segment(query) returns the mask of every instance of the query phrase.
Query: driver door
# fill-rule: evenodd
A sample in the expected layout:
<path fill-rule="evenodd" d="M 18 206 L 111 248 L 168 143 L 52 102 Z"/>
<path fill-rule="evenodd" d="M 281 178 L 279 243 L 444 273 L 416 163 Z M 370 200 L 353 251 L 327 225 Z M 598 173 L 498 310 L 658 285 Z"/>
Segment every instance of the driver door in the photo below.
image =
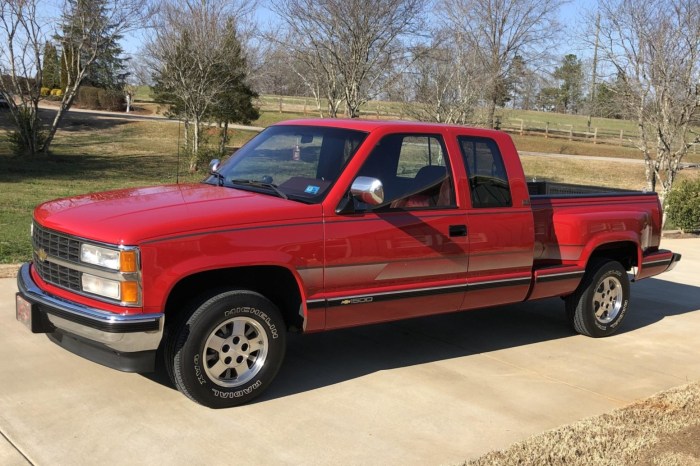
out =
<path fill-rule="evenodd" d="M 358 204 L 354 213 L 345 215 L 333 213 L 325 218 L 326 245 L 324 283 L 327 307 L 326 328 L 330 329 L 458 310 L 463 300 L 468 262 L 468 244 L 466 236 L 466 215 L 456 207 L 453 175 L 442 136 L 438 134 L 389 134 L 379 141 L 357 175 L 377 178 L 384 184 L 385 202 L 374 208 Z"/>

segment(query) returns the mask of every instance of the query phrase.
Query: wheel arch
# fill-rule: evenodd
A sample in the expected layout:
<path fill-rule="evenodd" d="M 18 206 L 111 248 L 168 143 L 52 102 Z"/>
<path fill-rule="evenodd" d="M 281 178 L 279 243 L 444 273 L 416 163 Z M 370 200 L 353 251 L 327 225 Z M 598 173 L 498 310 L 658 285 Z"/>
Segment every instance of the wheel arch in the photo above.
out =
<path fill-rule="evenodd" d="M 234 289 L 245 289 L 259 293 L 274 303 L 279 309 L 288 328 L 293 331 L 304 328 L 304 317 L 302 302 L 302 294 L 299 281 L 292 271 L 283 266 L 252 266 L 218 269 L 200 272 L 187 276 L 179 280 L 171 290 L 167 298 L 165 306 L 165 323 L 178 321 L 184 315 L 177 315 L 177 309 L 184 309 L 186 304 L 203 295 L 209 290 Z"/>
<path fill-rule="evenodd" d="M 592 248 L 584 255 L 582 255 L 582 260 L 585 256 L 585 268 L 588 269 L 592 264 L 596 263 L 605 258 L 617 261 L 628 271 L 639 264 L 640 256 L 641 252 L 637 242 L 629 239 L 622 239 L 599 244 Z"/>

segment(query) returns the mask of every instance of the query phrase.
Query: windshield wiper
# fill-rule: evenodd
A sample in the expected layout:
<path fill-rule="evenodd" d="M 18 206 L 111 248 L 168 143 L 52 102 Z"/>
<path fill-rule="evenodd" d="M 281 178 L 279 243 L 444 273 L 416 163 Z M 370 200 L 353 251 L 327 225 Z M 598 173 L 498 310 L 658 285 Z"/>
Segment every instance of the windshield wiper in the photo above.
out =
<path fill-rule="evenodd" d="M 217 179 L 217 185 L 220 186 L 224 186 L 225 178 L 222 174 L 216 171 L 212 171 L 211 170 L 210 175 L 216 177 Z"/>
<path fill-rule="evenodd" d="M 286 200 L 289 197 L 277 187 L 277 185 L 260 181 L 241 179 L 235 179 L 230 181 L 233 184 L 258 187 L 262 188 L 266 188 L 273 191 L 277 196 Z"/>

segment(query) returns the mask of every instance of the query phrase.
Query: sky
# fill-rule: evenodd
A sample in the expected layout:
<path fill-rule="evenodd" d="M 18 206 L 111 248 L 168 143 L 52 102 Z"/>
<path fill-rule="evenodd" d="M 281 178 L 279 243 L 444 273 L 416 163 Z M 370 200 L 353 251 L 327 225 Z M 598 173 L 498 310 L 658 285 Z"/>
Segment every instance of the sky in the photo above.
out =
<path fill-rule="evenodd" d="M 589 60 L 592 55 L 591 47 L 584 44 L 581 40 L 584 28 L 584 23 L 588 15 L 594 14 L 596 0 L 571 0 L 559 9 L 559 18 L 564 27 L 565 37 L 562 43 L 554 53 L 555 56 L 562 56 L 568 53 L 573 53 L 583 60 Z M 122 41 L 122 46 L 126 54 L 136 57 L 141 53 L 142 45 L 148 36 L 148 31 L 142 30 L 128 34 Z M 255 13 L 255 18 L 260 29 L 264 30 L 274 25 L 276 21 L 275 16 L 265 5 L 263 0 Z M 42 13 L 48 21 L 55 20 L 60 16 L 60 11 L 57 6 L 62 0 L 45 0 Z"/>
<path fill-rule="evenodd" d="M 559 18 L 564 25 L 565 34 L 567 35 L 561 47 L 561 55 L 568 53 L 575 53 L 581 58 L 585 58 L 593 54 L 580 44 L 578 38 L 580 36 L 586 16 L 595 10 L 596 0 L 571 0 L 560 8 Z M 124 40 L 123 45 L 126 52 L 133 55 L 138 54 L 142 44 L 147 35 L 147 31 L 141 31 L 140 33 L 132 34 Z M 276 21 L 275 16 L 263 3 L 256 10 L 255 17 L 258 24 L 261 29 L 266 29 Z"/>

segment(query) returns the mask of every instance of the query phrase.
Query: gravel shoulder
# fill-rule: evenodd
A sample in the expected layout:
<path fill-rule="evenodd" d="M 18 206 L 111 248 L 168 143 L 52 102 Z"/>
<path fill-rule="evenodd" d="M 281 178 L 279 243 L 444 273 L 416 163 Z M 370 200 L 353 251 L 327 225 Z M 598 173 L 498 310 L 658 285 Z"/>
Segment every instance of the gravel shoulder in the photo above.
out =
<path fill-rule="evenodd" d="M 12 278 L 16 277 L 20 264 L 0 264 L 0 278 Z"/>

